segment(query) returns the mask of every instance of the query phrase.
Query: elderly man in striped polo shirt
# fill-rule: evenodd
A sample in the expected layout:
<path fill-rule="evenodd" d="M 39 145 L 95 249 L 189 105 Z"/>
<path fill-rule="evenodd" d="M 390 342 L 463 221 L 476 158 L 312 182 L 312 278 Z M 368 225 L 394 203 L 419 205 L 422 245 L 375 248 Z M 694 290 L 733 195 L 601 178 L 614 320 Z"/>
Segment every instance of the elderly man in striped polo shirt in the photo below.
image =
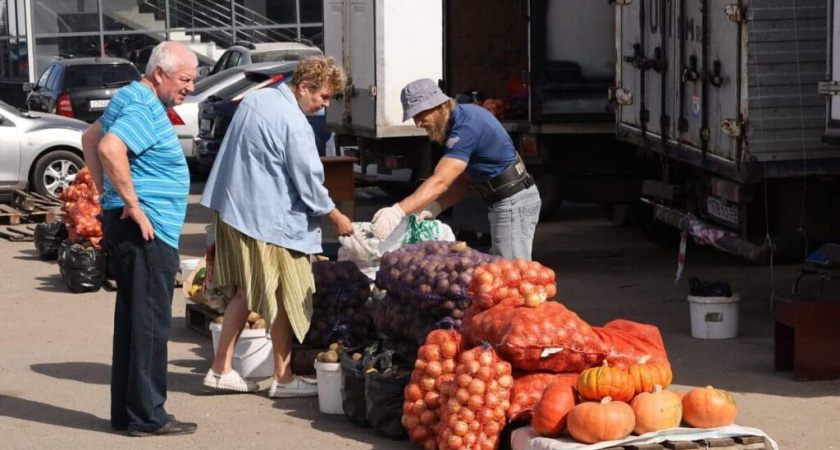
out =
<path fill-rule="evenodd" d="M 185 217 L 190 181 L 187 165 L 177 136 L 167 116 L 167 108 L 182 103 L 188 93 L 193 92 L 198 58 L 189 48 L 177 42 L 164 42 L 155 47 L 149 59 L 145 76 L 118 91 L 99 120 L 86 131 L 83 137 L 85 159 L 100 193 L 100 201 L 103 211 L 104 239 L 118 286 L 115 313 L 111 383 L 111 425 L 116 430 L 125 430 L 134 436 L 180 435 L 194 433 L 198 425 L 177 420 L 166 412 L 164 405 L 167 394 L 167 346 L 171 324 L 171 305 L 175 274 L 179 265 L 178 241 Z"/>

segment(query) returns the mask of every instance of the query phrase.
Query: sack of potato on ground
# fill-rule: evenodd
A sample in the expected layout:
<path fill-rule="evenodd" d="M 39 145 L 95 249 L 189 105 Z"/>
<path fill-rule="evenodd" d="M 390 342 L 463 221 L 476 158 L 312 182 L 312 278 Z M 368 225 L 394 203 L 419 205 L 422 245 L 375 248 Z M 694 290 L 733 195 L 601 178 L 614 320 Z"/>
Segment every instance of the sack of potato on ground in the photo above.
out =
<path fill-rule="evenodd" d="M 311 327 L 304 340 L 304 344 L 322 348 L 341 340 L 347 345 L 358 346 L 376 338 L 373 322 L 373 313 L 369 301 L 371 292 L 370 281 L 352 262 L 346 261 L 339 262 L 319 261 L 312 264 L 316 291 L 313 297 L 313 313 Z"/>

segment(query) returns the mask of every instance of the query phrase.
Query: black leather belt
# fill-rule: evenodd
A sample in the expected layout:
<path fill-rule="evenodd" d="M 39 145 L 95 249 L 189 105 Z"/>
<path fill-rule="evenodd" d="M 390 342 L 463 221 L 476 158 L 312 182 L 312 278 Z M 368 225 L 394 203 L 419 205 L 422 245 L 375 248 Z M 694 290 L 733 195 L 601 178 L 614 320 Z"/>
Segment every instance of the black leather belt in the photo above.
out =
<path fill-rule="evenodd" d="M 515 161 L 501 174 L 494 178 L 483 183 L 474 185 L 487 203 L 492 204 L 510 197 L 521 191 L 529 188 L 535 184 L 532 175 L 526 171 L 525 165 L 520 156 L 517 154 Z"/>

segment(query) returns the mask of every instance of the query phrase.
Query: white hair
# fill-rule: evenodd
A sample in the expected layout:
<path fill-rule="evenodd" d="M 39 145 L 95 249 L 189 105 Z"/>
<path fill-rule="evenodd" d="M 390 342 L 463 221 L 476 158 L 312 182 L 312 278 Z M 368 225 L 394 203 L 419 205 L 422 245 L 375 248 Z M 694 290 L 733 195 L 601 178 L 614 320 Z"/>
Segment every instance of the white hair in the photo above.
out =
<path fill-rule="evenodd" d="M 160 67 L 165 73 L 170 74 L 185 66 L 198 67 L 198 61 L 195 53 L 182 43 L 170 41 L 163 41 L 154 48 L 150 56 L 146 66 L 145 75 L 150 78 L 153 77 L 155 67 Z"/>

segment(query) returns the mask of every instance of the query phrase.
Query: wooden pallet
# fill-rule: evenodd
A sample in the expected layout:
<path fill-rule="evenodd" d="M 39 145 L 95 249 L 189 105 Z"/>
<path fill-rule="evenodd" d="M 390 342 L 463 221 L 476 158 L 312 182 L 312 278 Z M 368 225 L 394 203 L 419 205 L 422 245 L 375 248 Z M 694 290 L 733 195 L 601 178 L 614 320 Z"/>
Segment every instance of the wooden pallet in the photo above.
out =
<path fill-rule="evenodd" d="M 18 226 L 6 226 L 0 227 L 0 235 L 8 240 L 15 242 L 30 242 L 34 241 L 34 225 L 20 225 Z"/>
<path fill-rule="evenodd" d="M 21 222 L 22 212 L 10 206 L 11 205 L 0 204 L 0 224 L 5 225 L 19 225 Z"/>
<path fill-rule="evenodd" d="M 19 209 L 28 212 L 39 210 L 47 210 L 60 208 L 62 206 L 62 202 L 54 198 L 49 198 L 33 192 L 27 192 L 20 190 L 14 190 L 13 195 L 12 204 Z"/>
<path fill-rule="evenodd" d="M 684 450 L 707 449 L 730 450 L 765 450 L 765 438 L 760 436 L 738 436 L 740 437 L 728 438 L 704 439 L 696 441 L 666 441 L 660 444 L 648 444 L 612 447 L 604 450 Z"/>

